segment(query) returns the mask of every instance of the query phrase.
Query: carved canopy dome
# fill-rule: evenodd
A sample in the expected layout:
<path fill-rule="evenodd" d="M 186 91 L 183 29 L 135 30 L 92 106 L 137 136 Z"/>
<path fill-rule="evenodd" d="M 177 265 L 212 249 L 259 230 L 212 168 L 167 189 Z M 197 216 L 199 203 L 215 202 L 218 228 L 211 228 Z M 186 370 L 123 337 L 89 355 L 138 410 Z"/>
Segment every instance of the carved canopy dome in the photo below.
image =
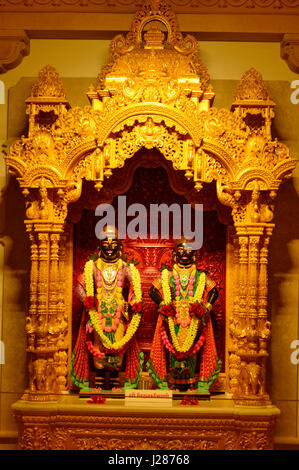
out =
<path fill-rule="evenodd" d="M 180 32 L 175 15 L 166 0 L 149 0 L 144 2 L 133 18 L 131 30 L 125 35 L 119 34 L 111 41 L 109 58 L 99 73 L 97 87 L 91 86 L 88 91 L 89 106 L 69 108 L 63 85 L 56 71 L 50 66 L 44 67 L 33 86 L 31 95 L 27 101 L 27 112 L 29 116 L 29 133 L 13 144 L 9 155 L 6 159 L 11 171 L 15 173 L 26 195 L 33 189 L 47 188 L 56 191 L 63 210 L 58 212 L 58 218 L 66 216 L 68 204 L 80 197 L 83 179 L 94 182 L 96 189 L 101 191 L 104 179 L 110 177 L 115 168 L 119 168 L 141 148 L 157 148 L 167 160 L 172 162 L 174 169 L 183 171 L 186 177 L 194 182 L 194 188 L 199 191 L 204 183 L 216 181 L 218 199 L 224 204 L 233 207 L 241 201 L 241 191 L 269 191 L 271 204 L 280 183 L 290 176 L 296 162 L 290 155 L 287 147 L 272 137 L 271 129 L 275 105 L 271 100 L 260 73 L 253 69 L 245 72 L 236 91 L 231 110 L 213 108 L 214 95 L 207 70 L 200 59 L 198 42 L 192 35 L 184 35 Z M 234 210 L 233 215 L 238 219 L 243 216 Z"/>
<path fill-rule="evenodd" d="M 60 98 L 66 99 L 66 91 L 62 82 L 59 77 L 58 73 L 54 67 L 48 65 L 42 69 L 39 74 L 38 78 L 34 84 L 31 90 L 31 98 L 41 97 L 45 97 Z"/>

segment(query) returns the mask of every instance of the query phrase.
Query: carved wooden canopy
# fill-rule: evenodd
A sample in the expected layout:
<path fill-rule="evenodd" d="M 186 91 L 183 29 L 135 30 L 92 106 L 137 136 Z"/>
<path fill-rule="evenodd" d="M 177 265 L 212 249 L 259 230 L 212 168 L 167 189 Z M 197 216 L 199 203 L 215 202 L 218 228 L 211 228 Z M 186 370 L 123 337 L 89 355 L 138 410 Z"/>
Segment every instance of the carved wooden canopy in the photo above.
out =
<path fill-rule="evenodd" d="M 6 161 L 10 169 L 17 177 L 26 196 L 34 190 L 44 188 L 59 197 L 61 210 L 52 215 L 54 221 L 64 219 L 68 203 L 79 198 L 83 178 L 94 181 L 97 188 L 101 190 L 103 179 L 109 177 L 114 168 L 119 167 L 141 147 L 158 148 L 167 159 L 172 161 L 175 168 L 184 171 L 187 178 L 192 179 L 198 191 L 203 183 L 216 180 L 218 195 L 225 204 L 234 205 L 243 190 L 269 191 L 272 198 L 283 180 L 290 176 L 296 161 L 291 158 L 287 147 L 271 136 L 271 124 L 274 117 L 274 106 L 260 74 L 254 68 L 245 72 L 236 91 L 231 110 L 212 107 L 214 95 L 207 70 L 200 58 L 198 42 L 190 35 L 183 36 L 179 31 L 175 15 L 166 2 L 145 2 L 134 18 L 129 34 L 116 36 L 110 45 L 110 57 L 98 76 L 98 87 L 91 86 L 87 93 L 91 105 L 83 108 L 75 107 L 70 109 L 63 85 L 55 69 L 49 65 L 42 69 L 26 102 L 29 119 L 29 134 L 15 142 Z M 34 214 L 31 206 L 28 218 L 38 219 L 43 217 L 37 208 Z"/>
<path fill-rule="evenodd" d="M 166 1 L 145 1 L 135 15 L 131 29 L 126 35 L 118 35 L 111 42 L 109 59 L 99 74 L 97 88 L 91 86 L 87 93 L 90 105 L 70 108 L 64 87 L 56 70 L 48 65 L 42 69 L 32 88 L 30 97 L 26 101 L 29 124 L 28 134 L 13 143 L 9 156 L 5 157 L 10 172 L 16 175 L 26 200 L 26 222 L 31 241 L 31 304 L 27 322 L 31 380 L 30 393 L 55 393 L 67 388 L 69 333 L 68 318 L 64 311 L 63 232 L 69 204 L 80 199 L 83 180 L 92 181 L 99 192 L 99 201 L 104 180 L 109 178 L 115 169 L 120 167 L 141 148 L 157 148 L 176 170 L 180 170 L 199 192 L 204 184 L 215 180 L 219 202 L 232 208 L 234 227 L 235 267 L 231 275 L 234 279 L 234 290 L 232 306 L 228 316 L 230 337 L 228 386 L 238 401 L 255 403 L 265 399 L 265 358 L 268 354 L 266 346 L 270 333 L 267 311 L 267 263 L 269 238 L 274 227 L 272 223 L 275 197 L 280 184 L 291 175 L 296 163 L 283 143 L 272 137 L 271 128 L 275 107 L 259 72 L 254 69 L 245 71 L 236 90 L 231 110 L 213 107 L 214 94 L 207 69 L 200 59 L 199 45 L 193 36 L 181 34 L 175 15 Z M 43 361 L 43 367 L 56 367 L 52 386 L 34 379 L 38 361 Z"/>

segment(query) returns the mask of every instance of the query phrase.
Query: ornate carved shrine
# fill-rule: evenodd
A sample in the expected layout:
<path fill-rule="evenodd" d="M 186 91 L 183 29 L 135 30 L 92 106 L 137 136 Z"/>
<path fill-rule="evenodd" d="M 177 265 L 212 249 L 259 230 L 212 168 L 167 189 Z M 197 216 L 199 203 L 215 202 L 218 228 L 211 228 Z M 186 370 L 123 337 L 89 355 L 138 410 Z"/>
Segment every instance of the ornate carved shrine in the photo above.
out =
<path fill-rule="evenodd" d="M 42 69 L 26 102 L 29 121 L 28 133 L 13 144 L 6 162 L 10 171 L 18 180 L 26 202 L 26 226 L 31 245 L 30 305 L 26 320 L 29 383 L 22 398 L 14 407 L 19 427 L 19 448 L 50 449 L 60 448 L 133 449 L 270 449 L 273 445 L 273 431 L 278 410 L 272 405 L 266 389 L 266 366 L 271 329 L 267 307 L 267 269 L 269 241 L 274 228 L 273 219 L 275 200 L 281 182 L 290 177 L 295 164 L 286 146 L 272 137 L 271 128 L 275 108 L 260 74 L 254 68 L 245 72 L 236 90 L 231 110 L 213 108 L 214 94 L 206 67 L 201 63 L 198 43 L 193 36 L 180 33 L 174 12 L 165 1 L 145 2 L 133 19 L 131 31 L 126 35 L 118 35 L 111 42 L 109 59 L 99 74 L 97 88 L 91 86 L 87 93 L 90 106 L 70 108 L 63 85 L 56 70 L 49 65 Z M 219 278 L 224 308 L 214 320 L 219 322 L 218 341 L 225 367 L 214 388 L 224 396 L 186 414 L 183 407 L 175 406 L 170 410 L 146 410 L 133 413 L 121 405 L 107 406 L 88 405 L 70 392 L 69 365 L 75 324 L 73 292 L 73 274 L 88 243 L 81 245 L 83 233 L 75 230 L 81 220 L 100 202 L 112 202 L 115 195 L 129 192 L 135 171 L 146 173 L 145 169 L 162 168 L 167 172 L 172 190 L 192 203 L 200 201 L 226 225 L 219 253 L 204 262 L 226 267 Z M 144 272 L 158 266 L 146 260 L 148 246 L 131 246 L 128 241 L 126 249 L 142 257 Z M 143 347 L 148 351 L 153 320 L 149 313 Z M 168 256 L 171 244 L 155 248 L 160 257 Z"/>

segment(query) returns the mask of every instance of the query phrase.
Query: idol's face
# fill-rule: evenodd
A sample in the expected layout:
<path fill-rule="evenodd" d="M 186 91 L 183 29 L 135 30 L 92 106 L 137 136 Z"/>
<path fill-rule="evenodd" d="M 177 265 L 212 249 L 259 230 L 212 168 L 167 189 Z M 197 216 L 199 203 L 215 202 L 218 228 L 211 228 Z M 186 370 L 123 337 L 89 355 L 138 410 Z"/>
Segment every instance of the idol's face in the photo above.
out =
<path fill-rule="evenodd" d="M 107 238 L 103 240 L 102 240 L 100 245 L 101 249 L 101 257 L 106 261 L 114 261 L 119 258 L 119 243 L 117 239 L 111 238 Z"/>
<path fill-rule="evenodd" d="M 194 263 L 194 260 L 195 252 L 187 243 L 183 243 L 179 245 L 178 246 L 176 250 L 176 255 L 177 261 L 180 265 L 184 266 L 188 266 Z"/>

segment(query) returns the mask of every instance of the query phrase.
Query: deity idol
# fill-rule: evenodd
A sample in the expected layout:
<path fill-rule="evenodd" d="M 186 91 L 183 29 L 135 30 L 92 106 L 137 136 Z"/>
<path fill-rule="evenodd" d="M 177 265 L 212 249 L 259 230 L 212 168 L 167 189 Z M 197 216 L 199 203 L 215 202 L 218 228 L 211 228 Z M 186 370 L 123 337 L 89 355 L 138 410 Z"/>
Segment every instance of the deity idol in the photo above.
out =
<path fill-rule="evenodd" d="M 221 361 L 218 359 L 210 315 L 210 311 L 219 294 L 214 282 L 208 277 L 206 272 L 196 266 L 196 251 L 192 249 L 192 245 L 189 240 L 181 239 L 176 245 L 174 252 L 174 264 L 171 270 L 167 268 L 163 269 L 160 278 L 154 281 L 149 293 L 150 297 L 159 305 L 159 314 L 149 360 L 147 364 L 147 369 L 154 382 L 162 389 L 177 389 L 181 391 L 192 390 L 206 395 L 221 369 Z"/>
<path fill-rule="evenodd" d="M 71 363 L 71 378 L 74 384 L 82 388 L 90 388 L 90 379 L 89 359 L 92 358 L 96 374 L 94 385 L 107 390 L 119 385 L 118 377 L 121 369 L 125 369 L 125 379 L 124 388 L 135 388 L 138 384 L 141 374 L 143 363 L 143 354 L 139 349 L 135 334 L 137 330 L 141 319 L 143 306 L 141 285 L 139 272 L 133 263 L 127 264 L 122 258 L 122 247 L 114 227 L 105 227 L 104 232 L 101 237 L 98 253 L 96 259 L 90 259 L 86 262 L 83 274 L 80 276 L 76 291 L 78 296 L 83 303 L 83 312 L 78 335 Z"/>

